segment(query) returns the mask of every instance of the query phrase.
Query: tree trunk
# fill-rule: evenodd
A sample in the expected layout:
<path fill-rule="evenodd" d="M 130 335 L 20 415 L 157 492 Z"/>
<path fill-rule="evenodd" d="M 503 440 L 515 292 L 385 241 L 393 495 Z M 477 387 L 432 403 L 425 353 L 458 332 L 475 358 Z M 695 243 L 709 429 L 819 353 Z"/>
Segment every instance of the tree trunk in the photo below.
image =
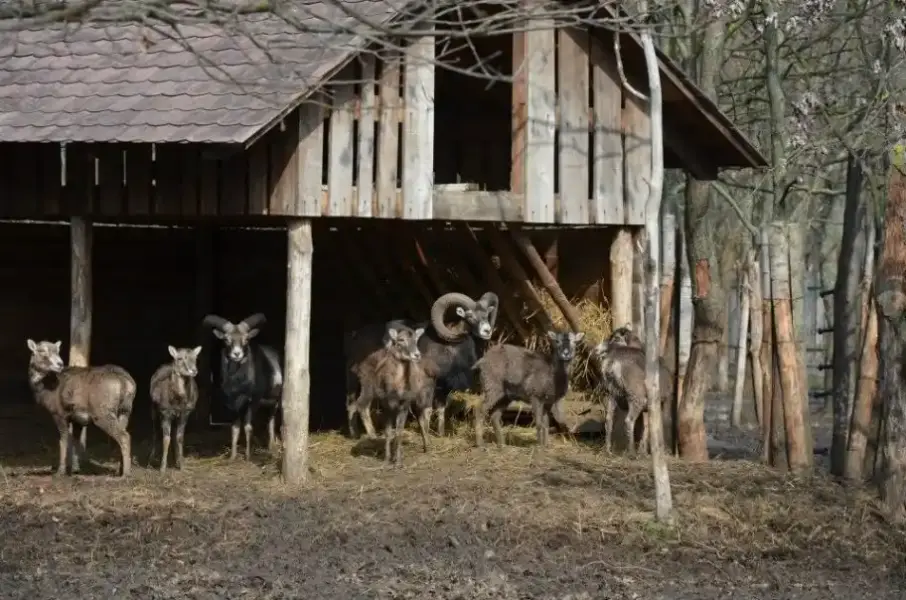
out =
<path fill-rule="evenodd" d="M 716 266 L 711 264 L 718 257 L 712 233 L 714 226 L 710 200 L 710 189 L 708 183 L 691 179 L 687 180 L 684 223 L 688 245 L 687 251 L 693 290 L 693 306 L 694 318 L 690 359 L 678 408 L 678 443 L 680 455 L 689 460 L 708 461 L 707 439 L 704 421 L 705 395 L 711 387 L 713 374 L 716 370 L 719 348 L 723 337 L 722 324 L 726 322 L 726 296 Z M 722 55 L 726 24 L 724 19 L 716 18 L 709 23 L 702 34 L 698 85 L 708 97 L 715 99 L 720 68 L 723 60 Z"/>
<path fill-rule="evenodd" d="M 765 464 L 776 465 L 776 450 L 778 443 L 775 431 L 774 374 L 775 367 L 773 337 L 773 314 L 770 269 L 770 242 L 766 228 L 761 230 L 760 251 L 760 270 L 762 301 L 761 309 L 762 337 L 762 344 L 760 349 L 762 372 L 762 380 L 760 384 L 762 388 L 761 399 L 763 458 Z"/>
<path fill-rule="evenodd" d="M 92 274 L 93 224 L 83 217 L 72 217 L 70 227 L 71 249 L 71 301 L 69 366 L 89 366 L 90 357 L 92 326 L 92 293 L 93 281 Z"/>
<path fill-rule="evenodd" d="M 844 473 L 845 478 L 852 482 L 862 482 L 865 477 L 863 469 L 866 462 L 866 451 L 878 381 L 878 317 L 874 300 L 868 296 L 869 309 L 860 361 L 859 378 L 853 412 L 853 418 L 849 432 L 849 443 L 847 451 Z"/>
<path fill-rule="evenodd" d="M 751 285 L 750 270 L 751 258 L 747 256 L 743 266 L 739 287 L 739 294 L 740 298 L 738 315 L 739 319 L 739 332 L 736 353 L 736 371 L 734 381 L 734 391 L 731 418 L 731 425 L 736 428 L 741 427 L 742 419 L 743 397 L 745 382 L 746 350 L 748 339 L 748 329 L 750 318 L 750 304 L 751 298 L 750 293 Z"/>
<path fill-rule="evenodd" d="M 860 293 L 861 273 L 865 254 L 865 207 L 861 200 L 862 173 L 856 158 L 850 157 L 847 170 L 846 203 L 844 214 L 844 229 L 840 249 L 834 295 L 833 406 L 833 424 L 831 454 L 831 473 L 837 476 L 844 476 L 846 452 L 858 374 L 858 355 L 861 348 L 861 312 Z"/>
<path fill-rule="evenodd" d="M 793 309 L 790 294 L 790 279 L 788 230 L 785 223 L 777 222 L 771 230 L 770 249 L 775 340 L 782 393 L 787 462 L 790 470 L 798 473 L 811 467 L 812 456 L 805 438 L 811 433 L 806 431 L 802 416 L 803 412 L 802 403 L 807 401 L 807 391 L 800 380 L 800 366 L 797 355 L 797 343 L 793 321 Z"/>
<path fill-rule="evenodd" d="M 805 435 L 803 439 L 805 450 L 811 462 L 813 455 L 813 438 L 809 400 L 809 394 L 808 375 L 806 367 L 807 345 L 804 306 L 804 301 L 806 270 L 806 261 L 804 241 L 804 232 L 801 224 L 794 222 L 786 224 L 786 233 L 788 241 L 789 286 L 792 305 L 793 347 L 798 372 L 797 377 L 803 391 L 801 406 L 801 418 L 804 425 Z"/>
<path fill-rule="evenodd" d="M 645 317 L 645 299 L 646 295 L 645 288 L 646 269 L 645 262 L 645 250 L 643 238 L 644 236 L 644 231 L 638 234 L 633 240 L 633 268 L 632 291 L 632 319 L 633 329 L 643 340 L 646 336 Z"/>
<path fill-rule="evenodd" d="M 651 173 L 649 195 L 646 205 L 646 215 L 645 238 L 647 275 L 645 301 L 646 330 L 650 334 L 645 336 L 646 372 L 645 381 L 648 398 L 649 432 L 653 473 L 655 485 L 656 516 L 659 521 L 668 522 L 672 519 L 672 496 L 664 449 L 663 419 L 661 414 L 659 333 L 660 302 L 659 259 L 659 216 L 664 176 L 663 151 L 662 102 L 661 96 L 660 71 L 650 29 L 644 29 L 641 36 L 649 82 L 649 114 L 651 126 Z"/>
<path fill-rule="evenodd" d="M 661 281 L 660 314 L 659 352 L 662 356 L 666 350 L 671 319 L 675 284 L 676 254 L 676 214 L 671 210 L 665 210 L 662 216 L 661 233 L 663 242 L 662 249 L 662 266 Z"/>
<path fill-rule="evenodd" d="M 899 523 L 906 515 L 904 503 L 906 499 L 906 387 L 903 383 L 904 350 L 906 346 L 906 267 L 906 170 L 906 150 L 902 144 L 896 144 L 890 170 L 888 198 L 885 211 L 883 243 L 875 281 L 876 304 L 880 316 L 879 325 L 879 394 L 884 410 L 884 428 L 881 447 L 880 494 L 889 517 Z"/>
<path fill-rule="evenodd" d="M 749 316 L 750 332 L 749 353 L 752 365 L 752 385 L 754 405 L 754 410 L 760 427 L 763 423 L 763 382 L 764 378 L 762 358 L 761 357 L 763 333 L 763 309 L 761 273 L 757 250 L 753 250 L 746 267 L 750 286 L 748 290 L 749 298 Z"/>

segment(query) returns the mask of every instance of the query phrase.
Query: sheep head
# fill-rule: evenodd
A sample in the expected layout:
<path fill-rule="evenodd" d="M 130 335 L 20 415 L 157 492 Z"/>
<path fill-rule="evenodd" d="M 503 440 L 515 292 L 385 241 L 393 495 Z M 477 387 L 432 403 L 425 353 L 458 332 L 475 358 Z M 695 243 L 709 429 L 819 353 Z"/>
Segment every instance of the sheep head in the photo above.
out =
<path fill-rule="evenodd" d="M 614 329 L 608 339 L 609 343 L 614 346 L 622 346 L 641 349 L 643 348 L 642 342 L 640 338 L 632 329 L 631 324 L 626 324 L 624 326 Z"/>
<path fill-rule="evenodd" d="M 584 338 L 584 332 L 559 332 L 553 330 L 546 332 L 552 343 L 553 354 L 562 362 L 568 363 L 575 357 L 577 344 Z"/>
<path fill-rule="evenodd" d="M 477 302 L 465 294 L 452 292 L 443 295 L 436 300 L 431 310 L 431 323 L 440 338 L 448 342 L 458 342 L 470 334 L 484 340 L 489 340 L 493 333 L 497 318 L 499 302 L 497 295 L 492 292 L 488 292 L 482 295 Z M 444 315 L 451 306 L 455 306 L 456 315 L 465 322 L 466 327 L 458 332 L 450 329 L 444 322 Z"/>
<path fill-rule="evenodd" d="M 173 346 L 168 346 L 168 351 L 173 360 L 174 370 L 179 376 L 186 377 L 194 377 L 198 374 L 197 367 L 197 359 L 202 349 L 201 345 L 194 348 L 177 348 Z"/>
<path fill-rule="evenodd" d="M 261 313 L 256 313 L 235 324 L 217 315 L 209 315 L 204 318 L 203 323 L 211 328 L 214 335 L 223 342 L 227 357 L 234 362 L 241 363 L 247 359 L 249 342 L 260 332 L 260 326 L 266 322 L 265 316 Z"/>
<path fill-rule="evenodd" d="M 389 327 L 386 331 L 384 338 L 384 343 L 385 347 L 393 356 L 396 359 L 403 362 L 418 362 L 421 358 L 421 353 L 418 348 L 418 340 L 424 332 L 424 328 L 411 329 L 403 326 Z"/>
<path fill-rule="evenodd" d="M 60 373 L 65 367 L 65 363 L 60 355 L 61 341 L 52 342 L 48 341 L 44 341 L 36 342 L 31 339 L 27 339 L 27 346 L 31 352 L 30 367 L 40 373 Z"/>

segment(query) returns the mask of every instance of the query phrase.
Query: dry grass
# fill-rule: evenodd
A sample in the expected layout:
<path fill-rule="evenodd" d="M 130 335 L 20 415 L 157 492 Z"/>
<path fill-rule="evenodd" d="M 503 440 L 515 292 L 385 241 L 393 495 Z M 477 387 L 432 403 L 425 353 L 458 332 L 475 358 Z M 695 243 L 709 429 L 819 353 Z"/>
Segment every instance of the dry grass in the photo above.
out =
<path fill-rule="evenodd" d="M 291 493 L 280 485 L 275 461 L 232 464 L 220 457 L 209 459 L 190 458 L 187 469 L 161 479 L 155 471 L 138 468 L 131 482 L 93 475 L 66 480 L 14 475 L 2 482 L 5 508 L 39 510 L 51 518 L 74 510 L 91 515 L 144 511 L 218 513 L 240 493 L 266 501 L 309 500 L 321 503 L 336 519 L 337 528 L 364 518 L 389 518 L 395 514 L 429 522 L 442 514 L 468 515 L 468 527 L 494 531 L 502 543 L 516 545 L 559 536 L 647 552 L 654 549 L 738 561 L 811 555 L 889 565 L 906 557 L 906 531 L 879 520 L 872 496 L 860 491 L 846 491 L 824 477 L 791 477 L 747 461 L 715 461 L 705 465 L 669 461 L 677 518 L 672 528 L 653 521 L 653 484 L 648 461 L 609 456 L 584 443 L 557 438 L 547 452 L 536 449 L 534 429 L 508 428 L 508 448 L 473 449 L 468 427 L 444 439 L 432 438 L 430 454 L 422 454 L 416 432 L 406 431 L 403 470 L 385 469 L 380 461 L 384 443 L 380 439 L 354 442 L 336 433 L 311 436 L 311 483 L 306 491 Z"/>

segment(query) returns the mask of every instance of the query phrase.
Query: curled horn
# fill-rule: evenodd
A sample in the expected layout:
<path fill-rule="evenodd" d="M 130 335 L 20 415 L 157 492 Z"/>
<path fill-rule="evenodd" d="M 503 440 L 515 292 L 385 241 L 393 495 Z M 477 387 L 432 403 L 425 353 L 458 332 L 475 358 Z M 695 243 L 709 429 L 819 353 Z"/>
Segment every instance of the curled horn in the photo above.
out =
<path fill-rule="evenodd" d="M 448 308 L 453 305 L 458 305 L 468 310 L 473 310 L 476 305 L 475 301 L 467 295 L 455 292 L 450 292 L 439 297 L 432 306 L 431 313 L 431 324 L 440 338 L 448 342 L 456 342 L 464 338 L 467 334 L 467 332 L 458 333 L 451 330 L 444 324 L 444 316 Z"/>
<path fill-rule="evenodd" d="M 217 315 L 211 314 L 205 316 L 202 323 L 206 326 L 219 329 L 225 332 L 229 332 L 235 328 L 235 325 L 229 321 Z"/>
<path fill-rule="evenodd" d="M 488 309 L 492 307 L 494 309 L 489 319 L 489 323 L 493 329 L 495 327 L 497 318 L 499 313 L 499 298 L 494 292 L 488 291 L 479 298 L 478 303 Z"/>
<path fill-rule="evenodd" d="M 253 329 L 258 328 L 266 323 L 266 316 L 262 313 L 254 313 L 241 321 L 238 326 L 241 329 L 246 332 Z"/>

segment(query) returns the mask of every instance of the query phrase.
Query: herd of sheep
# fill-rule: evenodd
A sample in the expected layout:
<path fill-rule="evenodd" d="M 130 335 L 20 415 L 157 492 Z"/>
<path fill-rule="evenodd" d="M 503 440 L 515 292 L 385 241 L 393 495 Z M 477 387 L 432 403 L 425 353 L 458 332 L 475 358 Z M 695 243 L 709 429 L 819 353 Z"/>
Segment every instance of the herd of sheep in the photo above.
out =
<path fill-rule="evenodd" d="M 482 401 L 473 411 L 476 444 L 482 446 L 484 421 L 490 412 L 498 447 L 503 445 L 502 413 L 511 400 L 523 400 L 531 403 L 539 445 L 547 445 L 551 410 L 569 389 L 568 370 L 585 333 L 549 331 L 550 351 L 546 354 L 507 343 L 486 347 L 493 334 L 499 310 L 498 297 L 490 291 L 476 300 L 462 293 L 445 293 L 433 303 L 429 321 L 394 320 L 363 327 L 344 336 L 349 435 L 358 437 L 357 418 L 370 438 L 377 436 L 371 416 L 371 406 L 380 409 L 384 421 L 385 461 L 401 464 L 400 434 L 410 412 L 416 416 L 425 452 L 432 415 L 437 414 L 437 433 L 444 436 L 446 399 L 452 391 L 481 392 Z M 60 433 L 58 474 L 76 471 L 85 446 L 85 428 L 91 422 L 117 442 L 121 451 L 120 475 L 129 476 L 132 459 L 128 425 L 137 388 L 134 378 L 121 366 L 66 367 L 60 355 L 60 342 L 30 340 L 29 382 L 37 402 L 49 411 Z M 235 417 L 231 431 L 231 460 L 236 458 L 240 431 L 245 430 L 245 457 L 250 458 L 253 416 L 260 408 L 268 411 L 268 447 L 272 452 L 277 445 L 275 423 L 280 408 L 284 376 L 279 352 L 254 340 L 266 318 L 257 312 L 236 324 L 213 314 L 203 320 L 221 342 L 221 388 L 228 408 Z M 628 326 L 623 326 L 593 348 L 591 354 L 600 365 L 602 391 L 607 399 L 605 430 L 607 449 L 611 449 L 612 425 L 617 405 L 627 412 L 625 426 L 631 452 L 636 418 L 643 416 L 642 450 L 646 450 L 648 425 L 642 342 Z M 150 381 L 155 437 L 158 426 L 163 434 L 161 472 L 166 472 L 172 429 L 176 426 L 175 467 L 182 468 L 185 427 L 198 399 L 197 360 L 202 348 L 168 347 L 171 360 L 156 370 Z M 662 390 L 669 390 L 670 374 L 662 368 Z M 76 427 L 82 428 L 78 440 L 73 432 Z"/>

